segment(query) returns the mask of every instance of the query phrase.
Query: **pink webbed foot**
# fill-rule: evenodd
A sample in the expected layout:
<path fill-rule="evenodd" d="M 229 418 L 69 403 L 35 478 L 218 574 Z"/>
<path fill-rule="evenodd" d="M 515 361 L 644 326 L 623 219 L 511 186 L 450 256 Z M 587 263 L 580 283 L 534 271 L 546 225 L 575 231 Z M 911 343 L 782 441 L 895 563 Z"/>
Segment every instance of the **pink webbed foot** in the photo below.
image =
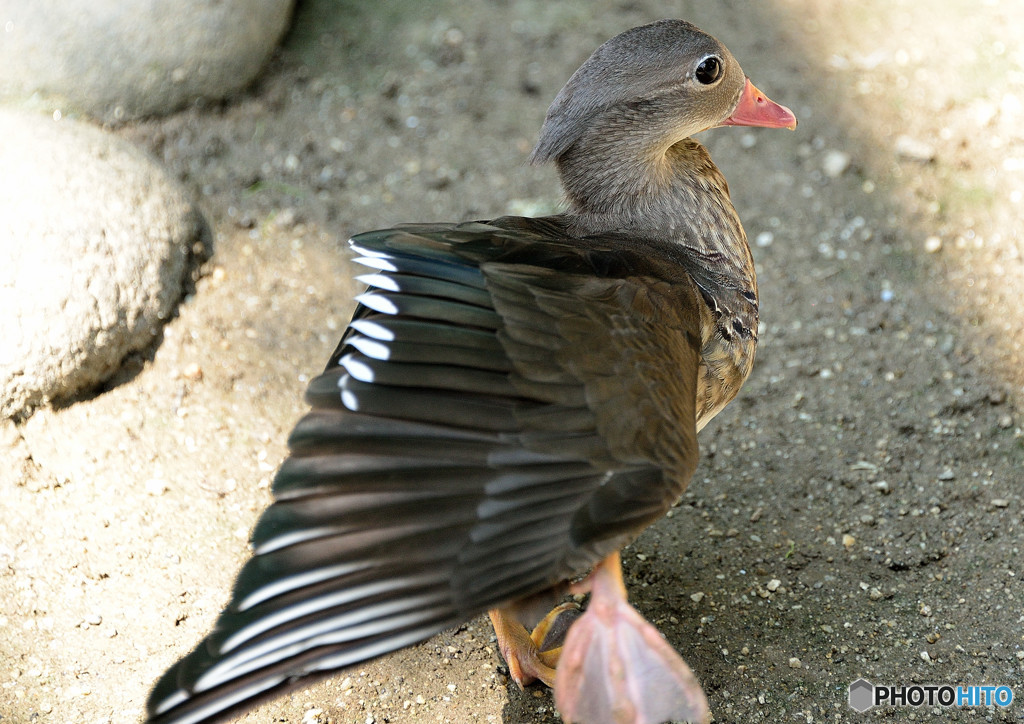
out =
<path fill-rule="evenodd" d="M 619 554 L 615 553 L 602 561 L 574 593 L 590 589 L 591 598 L 586 611 L 570 628 L 562 649 L 555 680 L 555 703 L 565 722 L 583 724 L 658 724 L 672 720 L 708 722 L 710 714 L 706 698 L 693 672 L 657 630 L 628 603 L 622 578 Z"/>

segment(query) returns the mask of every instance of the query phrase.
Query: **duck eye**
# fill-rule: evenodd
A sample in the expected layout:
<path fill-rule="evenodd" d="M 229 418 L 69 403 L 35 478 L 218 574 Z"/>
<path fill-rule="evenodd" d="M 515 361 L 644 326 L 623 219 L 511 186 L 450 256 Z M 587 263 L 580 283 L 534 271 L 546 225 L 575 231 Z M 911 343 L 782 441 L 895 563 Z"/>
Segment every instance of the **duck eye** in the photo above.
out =
<path fill-rule="evenodd" d="M 704 85 L 709 85 L 718 80 L 721 75 L 722 69 L 721 61 L 716 56 L 707 56 L 697 67 L 695 73 L 696 80 Z"/>

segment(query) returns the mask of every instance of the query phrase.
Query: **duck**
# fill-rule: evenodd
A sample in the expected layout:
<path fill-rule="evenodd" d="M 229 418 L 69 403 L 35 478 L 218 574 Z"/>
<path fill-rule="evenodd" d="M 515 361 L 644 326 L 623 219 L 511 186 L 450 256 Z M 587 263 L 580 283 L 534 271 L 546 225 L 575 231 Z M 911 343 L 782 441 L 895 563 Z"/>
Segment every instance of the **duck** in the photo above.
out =
<path fill-rule="evenodd" d="M 273 485 L 274 501 L 261 515 L 251 536 L 252 551 L 212 632 L 157 681 L 147 703 L 151 724 L 218 722 L 260 701 L 428 638 L 487 612 L 512 679 L 521 687 L 537 680 L 554 688 L 555 702 L 565 722 L 651 724 L 667 720 L 707 721 L 710 709 L 696 676 L 669 642 L 628 603 L 619 551 L 670 509 L 692 479 L 698 460 L 697 433 L 735 396 L 752 369 L 758 333 L 757 281 L 751 253 L 725 179 L 694 134 L 722 125 L 796 129 L 796 116 L 756 88 L 724 45 L 686 20 L 668 19 L 632 28 L 603 43 L 568 80 L 548 109 L 531 162 L 554 165 L 565 193 L 565 211 L 538 218 L 506 216 L 484 221 L 406 224 L 356 235 L 349 242 L 366 288 L 326 368 L 307 388 L 308 413 L 297 423 Z"/>

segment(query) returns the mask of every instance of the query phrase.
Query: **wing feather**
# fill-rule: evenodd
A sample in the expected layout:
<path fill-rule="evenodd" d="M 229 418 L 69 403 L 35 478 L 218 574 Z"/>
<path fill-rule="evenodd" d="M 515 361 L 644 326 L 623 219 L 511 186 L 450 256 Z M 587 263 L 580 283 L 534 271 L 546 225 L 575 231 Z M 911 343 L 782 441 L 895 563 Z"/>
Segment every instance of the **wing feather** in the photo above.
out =
<path fill-rule="evenodd" d="M 408 226 L 356 236 L 352 242 L 368 288 L 326 371 L 311 383 L 306 395 L 312 409 L 298 424 L 289 439 L 291 453 L 274 479 L 275 502 L 262 516 L 253 533 L 254 554 L 237 577 L 231 602 L 205 641 L 163 676 L 150 697 L 152 722 L 214 722 L 229 710 L 291 686 L 318 672 L 341 668 L 410 644 L 495 606 L 543 592 L 584 571 L 665 512 L 685 486 L 696 463 L 695 406 L 699 343 L 700 293 L 667 250 L 648 242 L 645 262 L 614 238 L 584 242 L 564 236 L 556 220 L 505 219 L 486 224 Z"/>

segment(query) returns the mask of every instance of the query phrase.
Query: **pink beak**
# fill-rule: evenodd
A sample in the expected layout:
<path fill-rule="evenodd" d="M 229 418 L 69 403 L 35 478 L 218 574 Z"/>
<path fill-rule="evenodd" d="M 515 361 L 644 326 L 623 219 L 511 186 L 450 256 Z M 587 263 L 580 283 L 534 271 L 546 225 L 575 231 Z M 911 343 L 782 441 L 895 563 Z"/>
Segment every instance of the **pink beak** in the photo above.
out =
<path fill-rule="evenodd" d="M 797 119 L 791 110 L 770 100 L 767 96 L 756 88 L 748 77 L 737 105 L 731 116 L 719 125 L 754 126 L 772 128 L 787 128 L 794 131 L 797 124 Z"/>

